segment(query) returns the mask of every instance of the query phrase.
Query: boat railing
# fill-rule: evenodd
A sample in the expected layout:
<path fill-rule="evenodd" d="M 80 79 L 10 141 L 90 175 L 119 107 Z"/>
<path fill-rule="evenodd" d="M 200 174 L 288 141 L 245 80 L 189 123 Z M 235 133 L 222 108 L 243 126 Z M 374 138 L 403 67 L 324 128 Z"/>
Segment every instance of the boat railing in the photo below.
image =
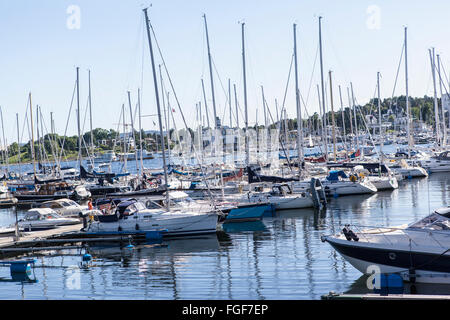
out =
<path fill-rule="evenodd" d="M 372 243 L 366 235 L 369 234 L 380 234 L 392 245 L 394 245 L 394 243 L 388 239 L 385 234 L 389 232 L 398 231 L 403 231 L 408 228 L 406 227 L 403 228 L 399 227 L 389 227 L 369 226 L 359 225 L 349 224 L 345 224 L 351 227 L 355 228 L 357 234 L 363 237 L 368 243 Z M 403 233 L 404 236 L 408 238 L 410 242 L 414 243 L 416 246 L 418 245 L 407 233 Z M 427 230 L 418 229 L 414 229 L 414 231 L 427 232 L 432 238 L 432 234 Z M 375 233 L 373 232 L 369 233 L 367 232 L 370 227 L 370 230 L 377 230 L 380 232 Z M 439 244 L 442 248 L 442 246 L 437 240 L 433 238 Z M 382 231 L 384 230 L 388 229 L 387 230 L 389 231 Z M 364 228 L 365 230 L 361 229 Z M 339 226 L 342 227 L 342 225 Z"/>

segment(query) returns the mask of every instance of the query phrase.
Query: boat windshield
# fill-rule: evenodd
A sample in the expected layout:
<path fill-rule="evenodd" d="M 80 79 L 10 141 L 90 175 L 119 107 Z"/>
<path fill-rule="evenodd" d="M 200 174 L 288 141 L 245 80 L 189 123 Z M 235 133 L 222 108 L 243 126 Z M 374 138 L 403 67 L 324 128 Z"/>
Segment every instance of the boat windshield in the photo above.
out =
<path fill-rule="evenodd" d="M 139 202 L 135 202 L 127 207 L 124 212 L 125 215 L 131 215 L 138 211 L 146 209 L 145 205 L 143 203 Z"/>
<path fill-rule="evenodd" d="M 435 230 L 437 231 L 450 230 L 450 219 L 436 213 L 434 213 L 430 215 L 415 223 L 414 223 L 407 228 L 411 229 L 418 229 Z"/>

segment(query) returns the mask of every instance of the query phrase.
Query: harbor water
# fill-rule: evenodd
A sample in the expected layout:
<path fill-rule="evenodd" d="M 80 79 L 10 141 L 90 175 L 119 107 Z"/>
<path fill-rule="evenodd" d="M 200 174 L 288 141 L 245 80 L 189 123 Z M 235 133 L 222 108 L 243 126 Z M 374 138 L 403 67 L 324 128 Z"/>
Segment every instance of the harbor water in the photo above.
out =
<path fill-rule="evenodd" d="M 321 243 L 321 235 L 338 233 L 346 223 L 364 226 L 396 226 L 416 221 L 438 207 L 447 206 L 450 181 L 450 174 L 434 174 L 422 179 L 407 179 L 401 182 L 398 190 L 381 192 L 372 195 L 331 198 L 326 211 L 301 210 L 277 212 L 274 217 L 257 222 L 235 223 L 221 227 L 217 234 L 172 240 L 165 240 L 158 244 L 137 245 L 133 248 L 107 247 L 90 247 L 86 249 L 71 249 L 47 252 L 34 256 L 37 260 L 29 279 L 12 279 L 8 267 L 0 266 L 0 299 L 169 299 L 318 299 L 331 291 L 340 292 L 367 293 L 366 279 L 326 243 Z M 25 212 L 18 209 L 0 209 L 0 227 L 14 223 L 17 214 L 19 219 Z M 427 287 L 417 288 L 427 292 L 441 290 L 440 294 L 450 294 L 450 289 L 438 286 Z M 82 257 L 86 250 L 94 257 L 89 266 L 82 265 Z M 158 159 L 153 159 L 152 164 L 158 163 Z"/>

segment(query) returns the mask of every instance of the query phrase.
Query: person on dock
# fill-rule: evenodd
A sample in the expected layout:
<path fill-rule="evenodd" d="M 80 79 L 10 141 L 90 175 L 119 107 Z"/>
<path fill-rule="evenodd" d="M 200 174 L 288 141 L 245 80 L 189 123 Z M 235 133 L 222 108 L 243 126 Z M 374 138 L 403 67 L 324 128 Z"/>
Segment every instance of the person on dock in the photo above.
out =
<path fill-rule="evenodd" d="M 93 210 L 93 207 L 92 200 L 90 197 L 88 203 L 88 208 L 89 210 Z"/>

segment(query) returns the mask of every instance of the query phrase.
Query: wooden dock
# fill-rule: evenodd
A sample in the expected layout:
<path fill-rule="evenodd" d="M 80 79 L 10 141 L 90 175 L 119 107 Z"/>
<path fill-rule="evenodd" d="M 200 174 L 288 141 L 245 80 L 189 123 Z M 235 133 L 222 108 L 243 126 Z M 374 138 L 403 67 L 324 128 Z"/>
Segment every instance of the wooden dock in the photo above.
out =
<path fill-rule="evenodd" d="M 46 230 L 30 232 L 22 232 L 18 242 L 13 236 L 0 238 L 0 259 L 13 257 L 27 253 L 31 253 L 44 250 L 58 250 L 66 248 L 80 248 L 84 243 L 94 242 L 98 243 L 103 242 L 109 242 L 120 243 L 124 245 L 129 244 L 131 240 L 137 242 L 146 240 L 145 234 L 126 234 L 98 235 L 98 236 L 86 233 L 80 231 L 83 225 L 79 224 L 63 226 Z"/>

